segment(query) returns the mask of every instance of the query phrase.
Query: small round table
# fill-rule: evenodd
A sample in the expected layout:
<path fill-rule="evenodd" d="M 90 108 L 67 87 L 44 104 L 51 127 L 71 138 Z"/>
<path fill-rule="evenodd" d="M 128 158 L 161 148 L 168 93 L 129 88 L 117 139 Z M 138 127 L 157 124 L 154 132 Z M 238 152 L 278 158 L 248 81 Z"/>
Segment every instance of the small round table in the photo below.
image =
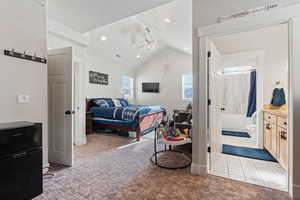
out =
<path fill-rule="evenodd" d="M 155 129 L 154 142 L 154 152 L 152 156 L 151 157 L 151 162 L 157 166 L 166 169 L 174 170 L 179 169 L 183 169 L 188 167 L 191 165 L 192 161 L 191 157 L 184 152 L 179 150 L 172 149 L 172 146 L 177 146 L 187 144 L 192 142 L 191 138 L 185 138 L 184 140 L 176 141 L 171 141 L 167 140 L 164 138 L 158 139 L 157 135 L 158 135 L 156 130 Z M 183 166 L 175 167 L 166 166 L 160 163 L 157 156 L 159 154 L 163 153 L 165 152 L 171 152 L 177 154 L 179 155 L 177 156 L 182 156 L 186 158 L 190 161 L 189 162 Z M 161 144 L 164 144 L 165 148 L 164 150 L 157 151 L 157 141 L 159 140 Z M 168 145 L 169 149 L 167 149 L 167 147 Z"/>

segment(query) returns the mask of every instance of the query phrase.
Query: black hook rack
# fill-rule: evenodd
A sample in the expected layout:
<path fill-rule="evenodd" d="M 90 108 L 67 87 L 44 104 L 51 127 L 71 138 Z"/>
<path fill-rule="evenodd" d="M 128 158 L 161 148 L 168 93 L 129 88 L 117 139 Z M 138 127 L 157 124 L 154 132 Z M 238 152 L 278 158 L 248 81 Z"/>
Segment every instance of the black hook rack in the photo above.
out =
<path fill-rule="evenodd" d="M 36 55 L 33 56 L 31 55 L 26 54 L 25 50 L 24 53 L 15 52 L 14 49 L 13 50 L 9 51 L 11 50 L 4 50 L 4 55 L 17 58 L 31 61 L 36 62 L 42 63 L 46 64 L 47 62 L 46 58 L 36 57 Z"/>

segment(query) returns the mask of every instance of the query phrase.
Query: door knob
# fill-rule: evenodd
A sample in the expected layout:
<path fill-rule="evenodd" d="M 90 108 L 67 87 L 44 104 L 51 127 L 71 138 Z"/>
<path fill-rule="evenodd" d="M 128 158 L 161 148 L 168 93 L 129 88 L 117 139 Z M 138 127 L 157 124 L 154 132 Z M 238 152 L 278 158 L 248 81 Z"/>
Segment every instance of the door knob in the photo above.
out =
<path fill-rule="evenodd" d="M 75 111 L 71 111 L 69 110 L 64 113 L 67 115 L 75 114 Z"/>

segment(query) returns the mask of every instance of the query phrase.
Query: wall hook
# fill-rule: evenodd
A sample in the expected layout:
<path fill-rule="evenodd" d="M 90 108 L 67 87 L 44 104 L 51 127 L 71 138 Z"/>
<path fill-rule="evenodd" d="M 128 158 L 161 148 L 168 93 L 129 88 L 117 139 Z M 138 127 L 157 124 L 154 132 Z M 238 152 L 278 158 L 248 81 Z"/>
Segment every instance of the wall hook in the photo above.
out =
<path fill-rule="evenodd" d="M 47 62 L 47 61 L 45 57 L 43 58 L 37 57 L 35 52 L 34 56 L 28 55 L 27 55 L 25 50 L 24 53 L 19 53 L 14 51 L 16 50 L 12 49 L 11 51 L 9 50 L 4 50 L 4 55 L 17 58 L 31 61 L 38 62 L 46 64 Z"/>

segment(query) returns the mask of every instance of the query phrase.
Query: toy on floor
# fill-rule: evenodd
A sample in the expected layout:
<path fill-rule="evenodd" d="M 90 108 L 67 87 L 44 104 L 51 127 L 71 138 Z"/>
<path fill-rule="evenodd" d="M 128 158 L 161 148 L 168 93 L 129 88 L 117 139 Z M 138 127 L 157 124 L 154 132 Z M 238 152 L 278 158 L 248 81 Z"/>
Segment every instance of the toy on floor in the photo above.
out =
<path fill-rule="evenodd" d="M 160 139 L 161 138 L 163 137 L 165 140 L 172 141 L 181 141 L 187 138 L 189 133 L 189 130 L 183 130 L 183 132 L 179 131 L 181 130 L 177 128 L 175 128 L 175 122 L 173 121 L 169 121 L 164 125 L 160 125 L 157 129 L 157 133 Z"/>

